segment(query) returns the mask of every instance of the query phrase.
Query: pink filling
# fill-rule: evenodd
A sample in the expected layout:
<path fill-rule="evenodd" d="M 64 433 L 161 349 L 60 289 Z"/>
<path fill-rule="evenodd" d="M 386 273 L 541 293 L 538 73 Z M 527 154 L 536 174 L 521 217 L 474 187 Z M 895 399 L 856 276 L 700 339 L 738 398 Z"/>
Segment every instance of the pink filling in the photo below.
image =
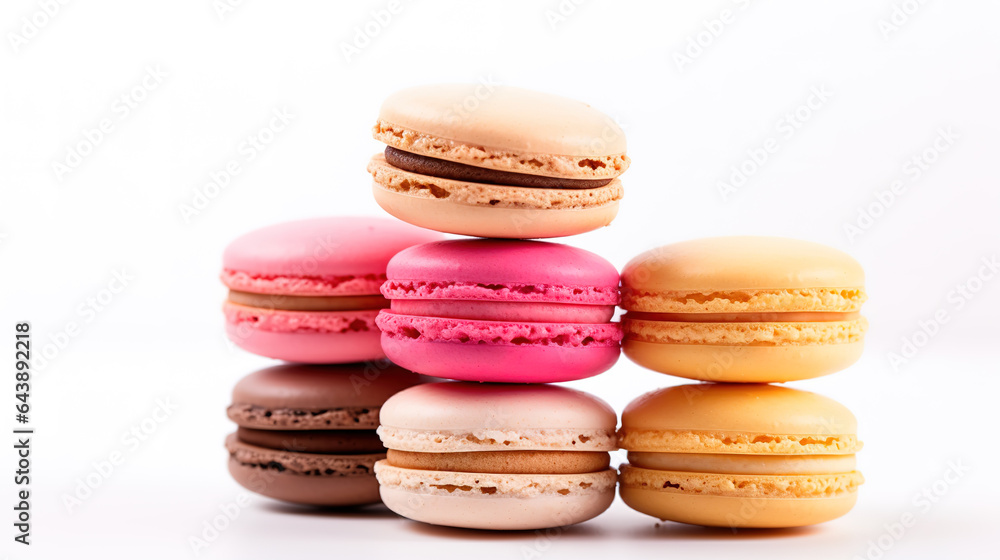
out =
<path fill-rule="evenodd" d="M 623 337 L 619 323 L 586 324 L 514 323 L 433 317 L 422 317 L 398 314 L 392 311 L 382 310 L 375 321 L 385 336 L 396 339 L 426 342 L 447 342 L 469 344 L 485 344 L 515 346 L 528 345 L 571 347 L 606 347 L 617 346 Z"/>
<path fill-rule="evenodd" d="M 615 306 L 582 305 L 561 303 L 535 303 L 458 300 L 422 300 L 398 299 L 391 302 L 391 309 L 400 314 L 407 315 L 498 321 L 572 323 L 601 323 L 610 321 L 614 314 Z"/>
<path fill-rule="evenodd" d="M 495 284 L 464 282 L 446 282 L 390 280 L 382 284 L 381 293 L 389 299 L 442 299 L 528 302 L 567 303 L 589 305 L 616 305 L 619 301 L 618 287 L 568 286 L 537 284 Z"/>
<path fill-rule="evenodd" d="M 222 282 L 228 287 L 234 290 L 255 293 L 307 296 L 328 296 L 371 295 L 378 294 L 381 285 L 386 279 L 385 274 L 379 274 L 340 276 L 286 276 L 251 274 L 226 268 L 221 275 Z"/>
<path fill-rule="evenodd" d="M 224 314 L 228 323 L 241 326 L 249 326 L 255 329 L 272 332 L 291 332 L 334 333 L 363 332 L 376 330 L 375 319 L 378 310 L 321 312 L 272 310 L 244 306 L 226 302 L 223 307 Z"/>

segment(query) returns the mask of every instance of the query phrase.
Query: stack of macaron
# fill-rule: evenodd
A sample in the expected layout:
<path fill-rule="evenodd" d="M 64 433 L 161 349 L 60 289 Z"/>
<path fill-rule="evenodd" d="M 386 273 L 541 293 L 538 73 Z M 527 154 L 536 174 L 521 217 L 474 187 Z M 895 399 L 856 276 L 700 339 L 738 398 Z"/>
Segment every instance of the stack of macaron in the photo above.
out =
<path fill-rule="evenodd" d="M 578 248 L 528 239 L 577 235 L 609 224 L 616 214 L 623 187 L 617 178 L 629 165 L 623 132 L 610 118 L 581 102 L 515 88 L 443 85 L 412 88 L 392 95 L 383 103 L 373 134 L 388 146 L 369 162 L 375 199 L 386 211 L 404 221 L 441 232 L 487 238 L 440 241 L 409 247 L 390 260 L 382 293 L 391 303 L 376 319 L 385 355 L 406 369 L 455 381 L 417 386 L 396 394 L 383 405 L 379 433 L 388 456 L 375 464 L 382 499 L 390 509 L 410 519 L 438 525 L 484 529 L 545 529 L 586 521 L 604 511 L 613 501 L 617 480 L 608 452 L 617 449 L 615 411 L 597 397 L 548 383 L 581 379 L 606 371 L 620 358 L 621 324 L 612 321 L 619 298 L 619 273 L 607 260 Z"/>
<path fill-rule="evenodd" d="M 222 281 L 230 290 L 223 307 L 228 338 L 236 345 L 254 354 L 293 363 L 260 370 L 242 379 L 234 389 L 228 415 L 239 427 L 226 441 L 231 475 L 243 486 L 262 495 L 294 503 L 329 506 L 361 505 L 380 501 L 373 466 L 386 453 L 376 434 L 380 407 L 392 394 L 421 382 L 421 377 L 388 362 L 382 350 L 375 316 L 389 304 L 380 292 L 389 258 L 408 246 L 442 239 L 439 234 L 383 218 L 331 217 L 277 224 L 250 232 L 233 241 L 224 251 Z"/>
<path fill-rule="evenodd" d="M 861 447 L 855 418 L 848 409 L 830 399 L 807 392 L 767 384 L 819 377 L 845 368 L 860 358 L 867 322 L 859 313 L 865 298 L 863 269 L 851 256 L 819 244 L 785 238 L 729 237 L 683 242 L 648 251 L 631 260 L 622 273 L 623 351 L 631 360 L 654 371 L 707 382 L 666 388 L 640 396 L 624 410 L 619 437 L 630 461 L 620 468 L 620 494 L 632 508 L 665 520 L 713 526 L 774 528 L 807 525 L 835 519 L 853 508 L 863 478 L 856 468 L 855 454 Z"/>
<path fill-rule="evenodd" d="M 537 239 L 581 234 L 610 224 L 623 193 L 618 176 L 628 168 L 624 133 L 609 117 L 571 99 L 502 86 L 438 85 L 405 89 L 385 99 L 372 134 L 387 147 L 369 161 L 375 201 L 402 222 L 368 218 L 327 218 L 274 225 L 237 238 L 225 251 L 222 279 L 230 291 L 224 309 L 229 340 L 252 353 L 292 363 L 257 371 L 237 383 L 227 415 L 239 426 L 226 440 L 232 477 L 254 492 L 294 503 L 339 506 L 384 502 L 391 510 L 412 520 L 453 527 L 501 530 L 547 529 L 587 521 L 609 508 L 617 490 L 632 509 L 666 520 L 712 526 L 777 528 L 813 524 L 837 518 L 853 508 L 863 478 L 856 468 L 857 422 L 850 410 L 826 397 L 773 384 L 823 376 L 847 368 L 860 357 L 867 323 L 859 311 L 866 298 L 863 269 L 850 256 L 829 247 L 792 239 L 757 237 L 716 238 L 676 243 L 640 254 L 620 274 L 610 262 L 585 250 Z M 620 428 L 614 410 L 596 396 L 550 384 L 583 379 L 611 369 L 622 351 L 634 362 L 654 371 L 704 382 L 659 389 L 636 398 L 624 411 Z M 609 451 L 628 450 L 628 463 L 612 469 Z M 613 320 L 617 306 L 626 311 L 620 323 Z M 473 237 L 447 240 L 439 232 Z"/>

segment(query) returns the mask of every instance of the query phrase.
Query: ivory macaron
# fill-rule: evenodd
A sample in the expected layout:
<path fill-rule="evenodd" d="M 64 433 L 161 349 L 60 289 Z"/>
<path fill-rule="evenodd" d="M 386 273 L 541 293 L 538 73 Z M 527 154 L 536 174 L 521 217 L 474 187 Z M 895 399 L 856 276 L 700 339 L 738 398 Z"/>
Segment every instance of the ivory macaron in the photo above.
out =
<path fill-rule="evenodd" d="M 616 413 L 603 401 L 585 393 L 553 385 L 489 385 L 472 383 L 448 382 L 422 385 L 398 393 L 383 405 L 378 433 L 388 450 L 386 459 L 375 464 L 382 500 L 390 509 L 407 518 L 431 524 L 477 529 L 524 530 L 560 527 L 585 521 L 602 513 L 613 502 L 616 479 L 615 471 L 609 468 L 609 451 L 616 449 L 615 431 Z"/>
<path fill-rule="evenodd" d="M 710 526 L 761 528 L 780 528 L 816 524 L 840 517 L 853 508 L 863 478 L 856 468 L 855 454 L 861 447 L 854 415 L 841 404 L 820 395 L 778 386 L 755 384 L 697 384 L 671 387 L 648 393 L 631 402 L 623 413 L 619 445 L 628 451 L 628 463 L 621 466 L 620 493 L 626 505 L 663 520 Z"/>
<path fill-rule="evenodd" d="M 795 239 L 768 237 L 721 237 L 682 242 L 654 249 L 631 259 L 622 272 L 622 307 L 627 311 L 622 320 L 624 333 L 623 351 L 632 361 L 655 371 L 692 379 L 729 382 L 782 382 L 816 377 L 843 370 L 861 356 L 867 321 L 859 312 L 866 298 L 864 271 L 858 262 L 844 252 L 819 244 Z"/>
<path fill-rule="evenodd" d="M 418 86 L 395 93 L 384 101 L 372 135 L 387 145 L 384 153 L 373 156 L 367 168 L 374 178 L 373 191 L 376 201 L 389 213 L 406 222 L 447 233 L 496 238 L 545 238 L 579 234 L 608 225 L 617 213 L 623 190 L 618 177 L 629 166 L 624 132 L 610 117 L 579 101 L 513 87 L 464 84 Z"/>
<path fill-rule="evenodd" d="M 228 415 L 239 427 L 226 439 L 230 473 L 239 484 L 255 492 L 279 500 L 306 505 L 345 506 L 379 502 L 378 491 L 373 469 L 375 462 L 386 456 L 376 432 L 381 405 L 395 393 L 422 382 L 420 376 L 383 361 L 364 364 L 318 366 L 298 364 L 286 364 L 261 370 L 244 377 L 234 388 Z"/>
<path fill-rule="evenodd" d="M 379 293 L 388 261 L 399 251 L 412 245 L 442 239 L 439 234 L 388 219 L 359 217 L 329 217 L 281 223 L 256 230 L 239 237 L 226 248 L 223 257 L 222 281 L 230 290 L 223 308 L 228 338 L 238 346 L 258 355 L 294 362 L 311 363 L 345 363 L 384 358 L 374 317 L 389 304 Z"/>

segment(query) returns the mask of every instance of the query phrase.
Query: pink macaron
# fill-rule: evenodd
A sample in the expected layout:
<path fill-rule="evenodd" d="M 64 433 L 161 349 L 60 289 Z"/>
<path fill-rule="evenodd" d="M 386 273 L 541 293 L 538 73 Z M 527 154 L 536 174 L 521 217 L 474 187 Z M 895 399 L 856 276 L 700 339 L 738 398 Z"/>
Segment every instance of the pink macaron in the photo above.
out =
<path fill-rule="evenodd" d="M 391 360 L 413 371 L 449 379 L 490 382 L 541 383 L 568 381 L 596 375 L 610 368 L 619 357 L 622 334 L 619 323 L 611 322 L 619 295 L 617 270 L 608 261 L 590 252 L 560 244 L 526 241 L 481 239 L 441 241 L 412 247 L 397 254 L 389 263 L 382 294 L 391 300 L 391 309 L 381 311 L 377 319 L 383 350 Z"/>
<path fill-rule="evenodd" d="M 346 363 L 383 358 L 375 317 L 388 303 L 379 292 L 389 260 L 399 251 L 413 245 L 443 239 L 439 234 L 392 220 L 360 217 L 328 217 L 276 224 L 247 233 L 234 241 L 224 250 L 221 280 L 230 289 L 224 308 L 227 336 L 237 345 L 254 354 L 293 362 L 314 363 Z"/>

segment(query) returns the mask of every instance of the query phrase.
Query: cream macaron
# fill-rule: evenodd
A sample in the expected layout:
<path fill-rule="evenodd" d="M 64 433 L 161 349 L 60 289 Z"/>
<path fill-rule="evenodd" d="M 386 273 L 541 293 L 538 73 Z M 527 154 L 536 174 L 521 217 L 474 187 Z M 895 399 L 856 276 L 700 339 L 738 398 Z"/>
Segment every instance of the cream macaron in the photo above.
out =
<path fill-rule="evenodd" d="M 620 495 L 631 508 L 661 519 L 708 526 L 772 528 L 803 526 L 828 521 L 844 515 L 854 506 L 863 477 L 856 469 L 855 454 L 861 448 L 854 415 L 841 404 L 820 395 L 778 386 L 755 384 L 696 384 L 666 388 L 640 396 L 625 408 L 619 434 L 621 447 L 628 450 L 628 463 L 621 466 Z"/>
<path fill-rule="evenodd" d="M 721 237 L 682 242 L 654 249 L 632 259 L 622 272 L 622 306 L 627 312 L 622 322 L 625 333 L 623 351 L 632 361 L 655 371 L 692 379 L 729 382 L 782 382 L 816 377 L 842 370 L 860 358 L 867 321 L 859 312 L 866 298 L 863 269 L 857 261 L 845 253 L 820 244 L 794 239 L 770 237 Z"/>
<path fill-rule="evenodd" d="M 624 132 L 610 117 L 579 101 L 513 87 L 464 84 L 418 86 L 397 92 L 384 101 L 372 135 L 387 145 L 384 153 L 374 156 L 367 167 L 374 179 L 373 191 L 376 201 L 389 213 L 406 222 L 442 232 L 485 237 L 514 238 L 545 238 L 579 234 L 608 225 L 616 215 L 623 190 L 617 178 L 629 166 Z"/>
<path fill-rule="evenodd" d="M 390 509 L 407 518 L 431 524 L 478 529 L 511 530 L 542 529 L 570 525 L 591 519 L 606 510 L 613 501 L 617 474 L 609 466 L 609 451 L 616 449 L 616 413 L 603 401 L 585 393 L 553 385 L 495 385 L 459 382 L 426 384 L 403 391 L 392 397 L 382 406 L 378 433 L 388 450 L 386 459 L 374 465 L 382 499 Z"/>

